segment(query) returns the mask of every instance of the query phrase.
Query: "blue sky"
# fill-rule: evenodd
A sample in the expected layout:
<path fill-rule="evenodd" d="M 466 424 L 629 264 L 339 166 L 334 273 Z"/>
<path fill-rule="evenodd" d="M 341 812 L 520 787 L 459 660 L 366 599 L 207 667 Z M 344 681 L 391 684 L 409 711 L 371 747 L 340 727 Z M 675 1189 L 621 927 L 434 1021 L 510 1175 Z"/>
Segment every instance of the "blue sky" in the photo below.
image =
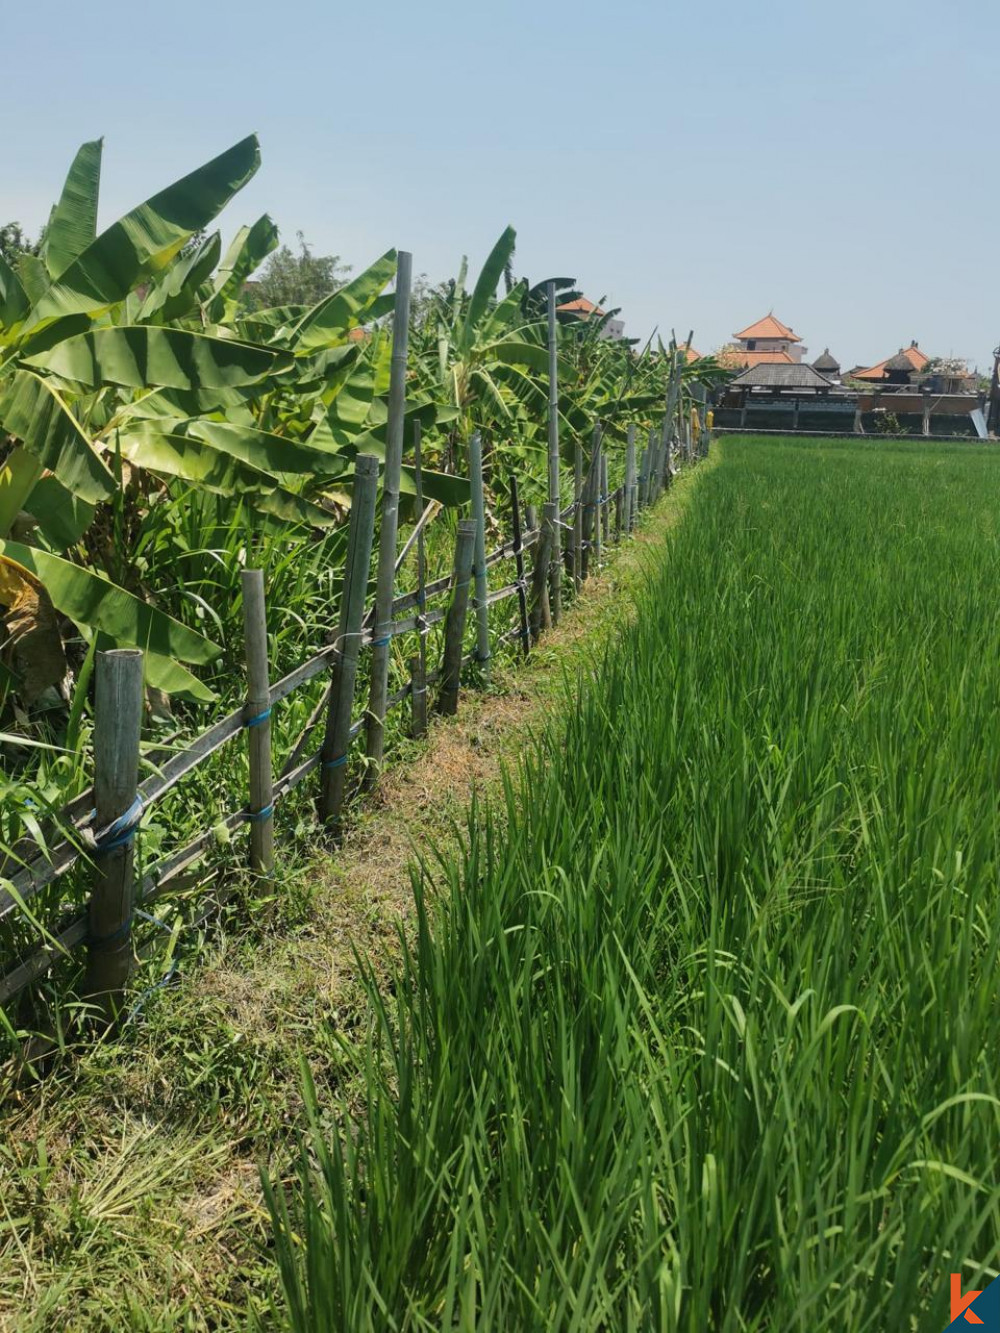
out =
<path fill-rule="evenodd" d="M 0 148 L 0 218 L 39 228 L 79 141 L 105 135 L 103 223 L 254 129 L 261 135 L 264 167 L 223 218 L 226 232 L 268 210 L 290 240 L 301 229 L 316 248 L 362 266 L 393 244 L 413 251 L 415 268 L 436 279 L 453 274 L 464 251 L 476 267 L 508 221 L 518 227 L 517 273 L 576 276 L 587 293 L 621 305 L 630 336 L 673 327 L 707 351 L 771 308 L 803 336 L 813 355 L 828 344 L 844 365 L 880 359 L 914 337 L 932 354 L 964 355 L 985 365 L 1000 334 L 997 270 L 996 88 L 1000 71 L 1000 6 L 994 0 L 822 2 L 591 0 L 346 4 L 316 0 L 201 0 L 148 8 L 131 0 L 52 1 L 4 8 L 5 130 Z"/>

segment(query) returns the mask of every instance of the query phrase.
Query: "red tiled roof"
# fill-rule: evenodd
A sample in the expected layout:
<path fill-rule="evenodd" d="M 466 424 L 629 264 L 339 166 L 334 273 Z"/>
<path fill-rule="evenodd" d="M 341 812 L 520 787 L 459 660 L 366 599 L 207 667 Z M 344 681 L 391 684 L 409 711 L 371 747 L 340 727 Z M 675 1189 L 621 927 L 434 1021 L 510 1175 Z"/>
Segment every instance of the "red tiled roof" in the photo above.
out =
<path fill-rule="evenodd" d="M 866 380 L 879 380 L 883 379 L 889 361 L 894 358 L 889 357 L 866 369 L 851 371 L 851 378 Z M 902 349 L 902 353 L 909 361 L 915 371 L 920 371 L 931 359 L 913 342 L 909 347 Z"/>
<path fill-rule="evenodd" d="M 605 314 L 604 310 L 584 297 L 580 297 L 574 301 L 562 304 L 557 307 L 557 311 L 587 315 L 594 314 L 601 316 Z"/>
<path fill-rule="evenodd" d="M 718 358 L 720 365 L 727 369 L 742 369 L 754 367 L 763 364 L 796 364 L 793 357 L 784 351 L 746 351 L 739 349 L 731 349 L 720 354 Z"/>
<path fill-rule="evenodd" d="M 733 335 L 736 340 L 766 339 L 779 339 L 797 342 L 801 341 L 798 335 L 770 313 L 763 318 L 742 331 Z"/>
<path fill-rule="evenodd" d="M 689 346 L 680 346 L 677 350 L 685 353 L 686 360 L 685 364 L 690 365 L 701 359 L 703 354 Z"/>

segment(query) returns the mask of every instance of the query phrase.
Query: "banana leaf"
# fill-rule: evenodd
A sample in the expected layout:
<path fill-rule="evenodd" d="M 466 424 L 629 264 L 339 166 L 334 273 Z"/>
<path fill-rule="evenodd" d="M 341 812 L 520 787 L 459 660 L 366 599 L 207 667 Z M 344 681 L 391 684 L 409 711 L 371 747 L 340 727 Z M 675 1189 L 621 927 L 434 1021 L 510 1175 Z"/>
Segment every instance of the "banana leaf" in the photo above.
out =
<path fill-rule="evenodd" d="M 26 449 L 46 468 L 57 475 L 61 482 L 72 494 L 89 503 L 95 504 L 111 495 L 116 487 L 115 479 L 95 450 L 67 405 L 53 386 L 38 376 L 20 369 L 9 378 L 0 397 L 0 424 L 10 433 L 22 441 Z"/>
<path fill-rule="evenodd" d="M 53 207 L 41 246 L 40 255 L 50 277 L 57 279 L 94 240 L 96 235 L 103 139 L 84 143 L 79 149 L 69 170 L 58 204 Z"/>
<path fill-rule="evenodd" d="M 349 331 L 357 325 L 395 273 L 397 256 L 396 250 L 390 250 L 373 263 L 370 267 L 339 290 L 318 303 L 301 319 L 292 334 L 291 345 L 299 350 L 329 347 L 341 342 L 346 338 Z"/>
<path fill-rule="evenodd" d="M 82 568 L 52 554 L 15 542 L 0 539 L 0 553 L 24 566 L 40 579 L 56 609 L 80 626 L 103 631 L 119 646 L 139 647 L 169 658 L 193 664 L 206 664 L 218 657 L 222 650 L 208 639 L 117 586 L 101 575 Z"/>
<path fill-rule="evenodd" d="M 157 386 L 184 390 L 201 388 L 224 389 L 257 384 L 265 377 L 292 366 L 289 355 L 238 341 L 156 326 L 134 325 L 97 329 L 66 339 L 46 352 L 25 358 L 23 363 L 53 373 L 70 382 L 92 388 L 107 384 L 136 388 Z"/>
<path fill-rule="evenodd" d="M 97 313 L 123 300 L 141 279 L 163 269 L 180 250 L 190 236 L 207 226 L 257 170 L 261 161 L 257 136 L 250 136 L 143 203 L 98 236 L 51 285 L 29 314 L 29 327 L 71 313 Z"/>
<path fill-rule="evenodd" d="M 218 232 L 214 232 L 187 256 L 179 256 L 147 295 L 135 314 L 135 322 L 168 324 L 183 317 L 197 306 L 199 289 L 215 269 L 221 250 L 221 239 Z"/>

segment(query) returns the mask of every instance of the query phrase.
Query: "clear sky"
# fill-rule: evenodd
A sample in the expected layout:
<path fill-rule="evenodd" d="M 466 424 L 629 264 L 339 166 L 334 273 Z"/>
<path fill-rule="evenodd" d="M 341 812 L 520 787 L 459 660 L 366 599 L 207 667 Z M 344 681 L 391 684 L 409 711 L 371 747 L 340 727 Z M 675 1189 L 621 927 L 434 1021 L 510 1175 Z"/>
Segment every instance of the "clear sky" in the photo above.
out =
<path fill-rule="evenodd" d="M 508 221 L 518 228 L 517 271 L 530 277 L 574 275 L 589 295 L 620 305 L 631 337 L 673 327 L 707 352 L 771 308 L 803 336 L 813 356 L 828 345 L 845 366 L 880 359 L 916 337 L 928 353 L 963 355 L 985 366 L 1000 335 L 998 288 L 1000 3 L 995 0 L 758 0 L 499 0 L 351 1 L 176 0 L 164 7 L 123 0 L 4 5 L 5 115 L 0 151 L 0 218 L 39 228 L 79 141 L 105 135 L 102 224 L 247 133 L 260 132 L 264 166 L 223 219 L 226 232 L 268 210 L 291 241 L 300 229 L 314 246 L 362 267 L 392 244 L 413 251 L 415 269 L 436 280 L 454 273 L 464 251 L 475 268 Z"/>

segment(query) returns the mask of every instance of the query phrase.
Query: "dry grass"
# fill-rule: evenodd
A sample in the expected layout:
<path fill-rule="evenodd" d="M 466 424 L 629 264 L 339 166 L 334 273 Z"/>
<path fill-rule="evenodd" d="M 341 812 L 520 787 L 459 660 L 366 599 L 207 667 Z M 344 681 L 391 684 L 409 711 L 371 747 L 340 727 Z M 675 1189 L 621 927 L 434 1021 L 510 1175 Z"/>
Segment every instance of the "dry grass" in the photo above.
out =
<path fill-rule="evenodd" d="M 304 1056 L 321 1077 L 349 1093 L 355 1074 L 345 1045 L 367 1022 L 354 952 L 376 963 L 398 946 L 399 926 L 411 911 L 410 864 L 447 844 L 474 791 L 487 794 L 547 716 L 566 704 L 565 678 L 593 670 L 601 646 L 634 611 L 631 594 L 662 547 L 665 532 L 683 510 L 691 481 L 684 478 L 641 529 L 586 586 L 562 622 L 524 662 L 499 668 L 489 692 L 464 694 L 458 718 L 434 721 L 427 740 L 384 776 L 334 857 L 322 856 L 291 872 L 309 881 L 309 907 L 302 920 L 276 930 L 225 927 L 176 987 L 152 994 L 141 1015 L 115 1042 L 98 1045 L 55 1071 L 40 1088 L 21 1089 L 10 1101 L 0 1155 L 0 1329 L 205 1329 L 245 1327 L 246 1306 L 269 1292 L 273 1276 L 256 1166 L 262 1160 L 281 1173 L 289 1161 L 300 1108 L 299 1063 Z"/>

